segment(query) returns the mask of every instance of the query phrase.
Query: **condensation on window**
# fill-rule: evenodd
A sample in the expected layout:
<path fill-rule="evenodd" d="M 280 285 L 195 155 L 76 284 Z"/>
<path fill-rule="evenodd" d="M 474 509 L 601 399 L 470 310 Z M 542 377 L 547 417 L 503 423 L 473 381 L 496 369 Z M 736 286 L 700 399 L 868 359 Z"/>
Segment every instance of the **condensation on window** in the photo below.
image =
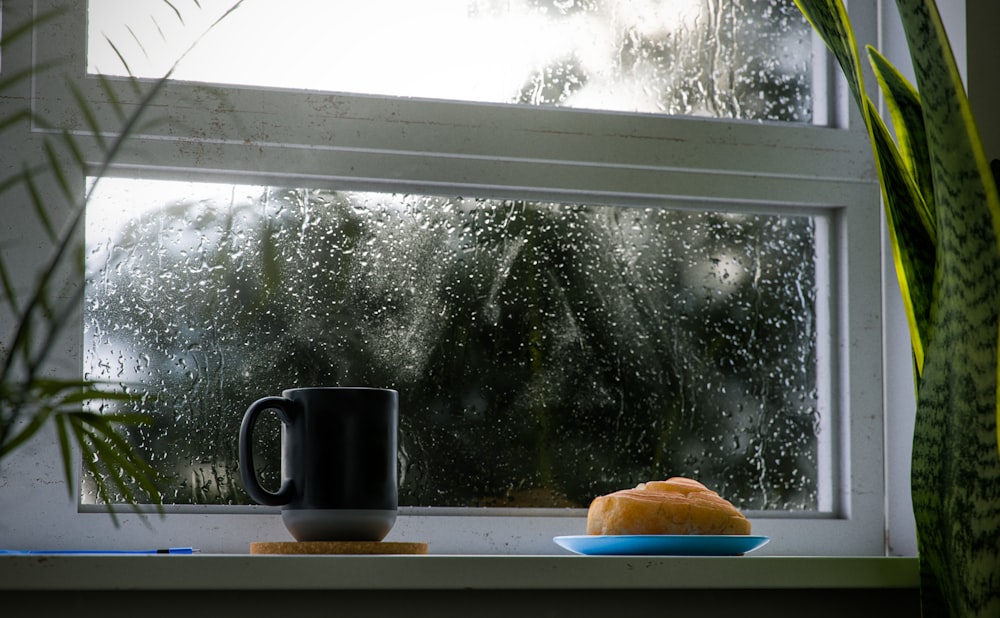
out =
<path fill-rule="evenodd" d="M 820 499 L 822 439 L 823 395 L 817 381 L 817 221 L 814 217 L 415 195 L 102 179 L 88 213 L 85 315 L 85 376 L 139 386 L 154 396 L 141 408 L 156 420 L 129 436 L 165 478 L 168 504 L 248 504 L 239 479 L 236 441 L 243 412 L 254 399 L 300 386 L 361 385 L 396 388 L 400 394 L 400 502 L 425 506 L 586 507 L 594 496 L 652 479 L 681 475 L 699 479 L 746 509 L 815 511 Z M 264 485 L 280 483 L 278 423 L 269 418 L 269 427 L 256 431 Z M 88 483 L 83 500 L 97 500 Z"/>
<path fill-rule="evenodd" d="M 759 120 L 810 122 L 812 115 L 812 32 L 792 0 L 438 0 L 432 3 L 407 0 L 336 0 L 281 2 L 246 0 L 234 11 L 225 15 L 233 0 L 204 0 L 194 3 L 153 0 L 89 0 L 88 66 L 91 73 L 153 77 L 163 76 L 188 49 L 171 76 L 179 80 L 429 98 Z"/>

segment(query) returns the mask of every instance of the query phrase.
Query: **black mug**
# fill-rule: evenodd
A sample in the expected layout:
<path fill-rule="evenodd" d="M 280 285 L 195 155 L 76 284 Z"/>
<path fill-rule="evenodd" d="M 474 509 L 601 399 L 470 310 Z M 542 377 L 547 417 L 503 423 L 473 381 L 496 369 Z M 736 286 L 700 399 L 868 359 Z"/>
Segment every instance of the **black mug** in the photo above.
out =
<path fill-rule="evenodd" d="M 381 541 L 395 523 L 398 503 L 397 468 L 398 392 L 388 389 L 357 387 L 314 387 L 283 390 L 281 397 L 265 397 L 251 404 L 244 415 L 239 438 L 240 468 L 243 482 L 250 497 L 259 504 L 282 507 L 282 519 L 289 532 L 299 541 Z M 276 493 L 263 488 L 256 475 L 253 459 L 252 436 L 255 423 L 260 414 L 268 410 L 276 412 L 282 424 L 282 482 Z"/>

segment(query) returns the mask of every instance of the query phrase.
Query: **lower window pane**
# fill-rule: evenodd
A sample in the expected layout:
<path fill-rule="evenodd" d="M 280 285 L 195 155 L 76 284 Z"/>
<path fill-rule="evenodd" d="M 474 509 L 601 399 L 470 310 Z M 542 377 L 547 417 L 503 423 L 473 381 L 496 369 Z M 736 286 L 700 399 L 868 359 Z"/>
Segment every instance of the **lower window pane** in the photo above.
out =
<path fill-rule="evenodd" d="M 811 217 L 409 195 L 130 180 L 104 178 L 88 211 L 85 372 L 88 377 L 140 385 L 160 397 L 149 405 L 156 423 L 130 436 L 168 480 L 167 503 L 247 504 L 239 478 L 236 439 L 243 412 L 254 399 L 296 386 L 365 385 L 396 388 L 400 393 L 400 504 L 427 506 L 586 507 L 595 495 L 653 479 L 681 475 L 697 478 L 746 509 L 814 511 L 821 507 L 823 434 L 820 430 L 824 395 L 818 385 L 817 273 L 826 267 L 816 257 L 818 219 Z M 272 431 L 257 431 L 265 486 L 279 484 L 278 423 L 270 418 Z M 97 500 L 87 483 L 83 501 Z"/>

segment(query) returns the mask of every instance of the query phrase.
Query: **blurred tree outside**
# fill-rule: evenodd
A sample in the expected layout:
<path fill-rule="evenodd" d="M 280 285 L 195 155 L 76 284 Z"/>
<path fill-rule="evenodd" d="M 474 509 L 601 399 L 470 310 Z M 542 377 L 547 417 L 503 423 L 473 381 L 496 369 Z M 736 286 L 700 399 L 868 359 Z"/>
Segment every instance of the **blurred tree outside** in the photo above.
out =
<path fill-rule="evenodd" d="M 88 288 L 84 306 L 87 377 L 142 383 L 162 396 L 155 405 L 156 423 L 133 436 L 151 462 L 173 481 L 163 492 L 166 503 L 239 504 L 249 501 L 238 481 L 236 439 L 243 411 L 253 399 L 299 385 L 365 385 L 398 388 L 401 397 L 400 498 L 403 505 L 585 507 L 595 495 L 656 478 L 684 475 L 698 478 L 745 509 L 817 509 L 820 403 L 817 381 L 817 262 L 814 218 L 707 211 L 700 207 L 664 209 L 272 187 L 233 187 L 230 199 L 205 199 L 209 185 L 191 185 L 185 197 L 166 200 L 167 184 L 104 178 L 103 185 L 138 183 L 127 198 L 111 198 L 88 214 Z M 523 0 L 532 12 L 555 19 L 607 23 L 614 56 L 597 62 L 578 49 L 530 71 L 506 102 L 799 123 L 811 121 L 811 32 L 791 0 L 696 0 L 647 6 L 692 12 L 677 25 L 630 13 L 634 4 L 609 0 Z M 262 479 L 278 485 L 278 422 L 269 418 L 271 431 L 258 431 Z M 470 15 L 505 10 L 508 3 L 469 0 Z M 97 226 L 102 215 L 122 222 L 109 231 Z"/>
<path fill-rule="evenodd" d="M 86 346 L 90 371 L 101 377 L 141 382 L 166 397 L 156 404 L 157 424 L 135 436 L 149 459 L 176 482 L 164 497 L 168 503 L 247 503 L 238 479 L 235 439 L 243 411 L 252 400 L 293 386 L 366 385 L 399 389 L 401 400 L 401 504 L 431 506 L 586 506 L 594 495 L 646 480 L 680 474 L 702 479 L 747 509 L 815 509 L 817 426 L 814 222 L 808 218 L 437 197 L 264 188 L 227 206 L 194 200 L 173 204 L 127 224 L 118 237 L 93 242 L 86 312 Z M 278 483 L 277 432 L 261 432 L 262 478 Z"/>

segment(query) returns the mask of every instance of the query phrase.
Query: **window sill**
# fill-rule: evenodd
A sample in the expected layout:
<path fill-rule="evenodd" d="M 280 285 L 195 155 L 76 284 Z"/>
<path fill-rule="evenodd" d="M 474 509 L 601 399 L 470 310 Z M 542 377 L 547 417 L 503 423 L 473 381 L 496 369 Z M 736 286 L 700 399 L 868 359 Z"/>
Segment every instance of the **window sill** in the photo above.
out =
<path fill-rule="evenodd" d="M 287 556 L 199 555 L 191 556 L 0 556 L 0 596 L 9 615 L 59 615 L 134 618 L 138 607 L 143 618 L 175 618 L 180 610 L 186 618 L 216 618 L 224 616 L 332 615 L 361 618 L 376 615 L 433 616 L 437 618 L 559 616 L 598 618 L 622 614 L 626 605 L 630 615 L 699 615 L 838 618 L 863 608 L 875 615 L 919 615 L 917 563 L 913 558 L 846 557 L 668 557 L 496 556 L 446 555 L 410 556 Z"/>
<path fill-rule="evenodd" d="M 597 589 L 628 590 L 731 589 L 840 589 L 917 588 L 919 580 L 916 558 L 854 557 L 634 557 L 429 555 L 421 556 L 270 556 L 224 555 L 164 556 L 58 556 L 0 556 L 0 591 L 62 591 L 329 590 L 575 590 Z"/>

